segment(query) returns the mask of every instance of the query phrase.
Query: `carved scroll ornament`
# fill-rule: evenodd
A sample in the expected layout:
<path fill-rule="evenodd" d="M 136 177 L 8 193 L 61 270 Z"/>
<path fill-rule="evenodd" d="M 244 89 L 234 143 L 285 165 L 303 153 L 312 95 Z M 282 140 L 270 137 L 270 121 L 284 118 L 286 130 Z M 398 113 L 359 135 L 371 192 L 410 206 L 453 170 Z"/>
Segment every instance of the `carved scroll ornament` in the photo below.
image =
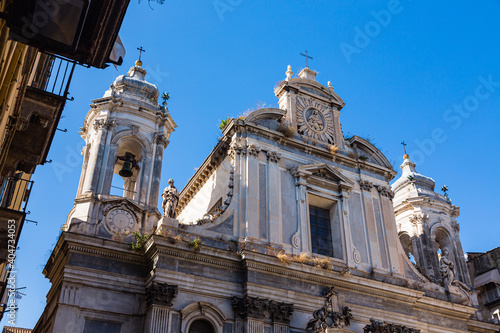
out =
<path fill-rule="evenodd" d="M 306 333 L 316 333 L 325 332 L 329 328 L 342 328 L 350 325 L 350 321 L 352 317 L 350 308 L 346 306 L 341 307 L 339 300 L 339 295 L 334 291 L 334 287 L 330 287 L 323 293 L 323 297 L 325 297 L 325 302 L 324 306 L 313 313 L 313 318 L 308 323 L 306 329 Z"/>

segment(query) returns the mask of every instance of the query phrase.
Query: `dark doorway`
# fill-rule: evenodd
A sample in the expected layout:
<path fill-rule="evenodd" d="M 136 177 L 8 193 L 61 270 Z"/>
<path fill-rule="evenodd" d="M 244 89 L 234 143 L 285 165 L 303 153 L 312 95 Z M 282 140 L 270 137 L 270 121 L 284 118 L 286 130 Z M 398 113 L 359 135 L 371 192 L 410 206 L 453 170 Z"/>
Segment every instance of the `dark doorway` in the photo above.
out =
<path fill-rule="evenodd" d="M 215 331 L 211 323 L 206 320 L 201 319 L 197 319 L 199 320 L 196 320 L 191 324 L 189 329 L 189 333 L 215 333 Z"/>

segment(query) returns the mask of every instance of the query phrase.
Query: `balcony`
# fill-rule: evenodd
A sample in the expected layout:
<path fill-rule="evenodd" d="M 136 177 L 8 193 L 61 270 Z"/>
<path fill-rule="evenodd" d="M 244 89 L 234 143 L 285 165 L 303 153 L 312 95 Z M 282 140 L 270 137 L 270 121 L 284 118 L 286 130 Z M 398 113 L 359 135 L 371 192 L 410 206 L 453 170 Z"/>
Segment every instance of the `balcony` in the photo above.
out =
<path fill-rule="evenodd" d="M 0 17 L 5 18 L 7 25 L 10 29 L 9 38 L 34 47 L 42 51 L 60 55 L 77 62 L 98 68 L 106 68 L 108 63 L 121 63 L 120 59 L 111 60 L 110 56 L 117 39 L 118 33 L 130 0 L 103 0 L 97 1 L 81 0 L 59 1 L 27 0 L 7 0 L 6 11 Z M 42 23 L 40 18 L 45 18 Z"/>
<path fill-rule="evenodd" d="M 12 177 L 0 178 L 0 312 L 0 319 L 2 318 L 7 301 L 6 282 L 10 272 L 8 268 L 9 258 L 9 241 L 13 236 L 16 242 L 11 246 L 11 250 L 17 247 L 19 238 L 24 222 L 26 214 L 25 210 L 27 205 L 33 182 L 28 179 L 30 175 L 19 173 Z"/>
<path fill-rule="evenodd" d="M 67 98 L 69 85 L 74 71 L 75 63 L 54 55 L 38 53 L 31 71 L 28 77 L 28 82 L 24 97 L 21 102 L 19 115 L 16 121 L 11 141 L 1 175 L 11 175 L 18 171 L 32 174 L 38 164 L 44 164 L 63 109 Z"/>

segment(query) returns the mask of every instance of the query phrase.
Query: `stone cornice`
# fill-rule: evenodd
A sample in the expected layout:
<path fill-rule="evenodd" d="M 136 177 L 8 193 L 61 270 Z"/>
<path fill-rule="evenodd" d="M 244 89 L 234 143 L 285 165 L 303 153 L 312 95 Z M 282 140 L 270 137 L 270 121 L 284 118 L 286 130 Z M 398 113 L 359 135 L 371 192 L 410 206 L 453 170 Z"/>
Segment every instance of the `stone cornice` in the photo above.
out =
<path fill-rule="evenodd" d="M 162 254 L 202 262 L 233 269 L 241 269 L 241 265 L 239 255 L 235 253 L 206 246 L 202 246 L 200 252 L 195 253 L 190 249 L 185 241 L 181 240 L 177 240 L 173 243 L 165 239 L 161 236 L 153 235 L 147 242 L 145 245 L 147 261 L 152 260 L 159 254 Z M 178 245 L 184 243 L 181 249 Z"/>
<path fill-rule="evenodd" d="M 128 244 L 107 239 L 64 231 L 61 235 L 54 249 L 43 270 L 43 274 L 54 284 L 57 277 L 62 275 L 57 273 L 66 264 L 70 252 L 78 252 L 96 256 L 100 256 L 112 259 L 137 263 L 142 264 L 146 264 L 146 259 L 140 254 L 131 250 L 130 245 Z"/>
<path fill-rule="evenodd" d="M 280 98 L 283 93 L 290 91 L 294 92 L 296 94 L 301 94 L 309 96 L 315 99 L 320 100 L 330 106 L 335 108 L 339 111 L 343 108 L 345 104 L 343 100 L 333 91 L 333 88 L 328 88 L 316 81 L 309 80 L 298 77 L 299 78 L 294 78 L 289 81 L 285 80 L 281 81 L 279 85 L 274 91 L 276 96 Z M 307 90 L 302 88 L 301 86 L 309 86 L 317 90 L 321 94 L 315 94 Z"/>
<path fill-rule="evenodd" d="M 69 244 L 67 248 L 71 251 L 86 253 L 99 256 L 116 259 L 124 261 L 130 261 L 140 263 L 142 264 L 146 262 L 142 257 L 134 257 L 129 255 L 114 253 L 110 251 L 98 250 L 93 247 L 88 245 L 86 246 L 78 246 L 73 244 Z M 131 249 L 130 252 L 134 252 Z"/>
<path fill-rule="evenodd" d="M 330 160 L 334 158 L 336 162 L 352 168 L 358 168 L 383 176 L 388 182 L 398 174 L 394 170 L 366 161 L 361 161 L 339 152 L 333 156 L 328 148 L 322 144 L 314 145 L 305 142 L 299 139 L 285 137 L 284 134 L 253 123 L 248 123 L 242 119 L 232 119 L 223 132 L 224 137 L 219 142 L 188 182 L 181 192 L 179 198 L 179 203 L 176 210 L 178 215 L 182 211 L 194 196 L 206 182 L 228 154 L 229 144 L 230 138 L 237 133 L 252 133 L 271 140 L 275 141 L 280 149 L 284 146 L 292 148 Z"/>
<path fill-rule="evenodd" d="M 394 206 L 394 211 L 396 216 L 406 211 L 415 209 L 416 207 L 421 208 L 424 213 L 426 208 L 438 209 L 454 218 L 458 217 L 460 213 L 460 207 L 446 203 L 439 200 L 435 200 L 426 196 L 420 196 L 416 197 L 407 198 L 398 204 Z"/>
<path fill-rule="evenodd" d="M 423 296 L 415 303 L 414 308 L 420 310 L 437 314 L 445 315 L 450 317 L 463 319 L 467 319 L 478 310 L 473 307 L 445 301 L 432 298 L 427 296 Z"/>
<path fill-rule="evenodd" d="M 258 270 L 274 274 L 282 275 L 290 277 L 326 285 L 334 285 L 340 288 L 360 292 L 378 297 L 383 297 L 411 304 L 413 304 L 426 293 L 424 292 L 402 287 L 396 285 L 356 276 L 350 276 L 334 271 L 328 271 L 309 267 L 299 263 L 291 263 L 285 267 L 277 263 L 278 259 L 272 258 L 270 261 L 268 256 L 258 253 L 245 251 L 242 255 L 245 262 L 245 267 L 248 269 Z M 268 263 L 263 261 L 267 259 Z"/>
<path fill-rule="evenodd" d="M 181 258 L 191 260 L 197 261 L 227 268 L 234 269 L 241 269 L 241 264 L 238 262 L 234 262 L 234 263 L 226 261 L 221 261 L 218 257 L 204 256 L 197 253 L 193 253 L 192 250 L 188 252 L 188 250 L 184 251 L 180 251 L 167 249 L 158 249 L 157 253 Z"/>
<path fill-rule="evenodd" d="M 468 329 L 470 332 L 493 333 L 500 331 L 500 326 L 496 324 L 487 323 L 471 319 L 469 319 L 467 323 Z"/>

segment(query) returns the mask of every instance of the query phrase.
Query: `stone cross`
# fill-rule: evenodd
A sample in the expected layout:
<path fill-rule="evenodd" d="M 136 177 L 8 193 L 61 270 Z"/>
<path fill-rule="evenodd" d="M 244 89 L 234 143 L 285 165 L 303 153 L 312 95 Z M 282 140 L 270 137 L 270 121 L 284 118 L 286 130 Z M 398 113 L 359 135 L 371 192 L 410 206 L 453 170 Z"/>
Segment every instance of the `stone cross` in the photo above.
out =
<path fill-rule="evenodd" d="M 306 61 L 306 68 L 308 68 L 308 59 L 314 60 L 313 59 L 313 58 L 309 56 L 308 57 L 308 52 L 306 49 L 305 54 L 301 53 L 300 54 L 300 55 L 305 57 Z"/>

